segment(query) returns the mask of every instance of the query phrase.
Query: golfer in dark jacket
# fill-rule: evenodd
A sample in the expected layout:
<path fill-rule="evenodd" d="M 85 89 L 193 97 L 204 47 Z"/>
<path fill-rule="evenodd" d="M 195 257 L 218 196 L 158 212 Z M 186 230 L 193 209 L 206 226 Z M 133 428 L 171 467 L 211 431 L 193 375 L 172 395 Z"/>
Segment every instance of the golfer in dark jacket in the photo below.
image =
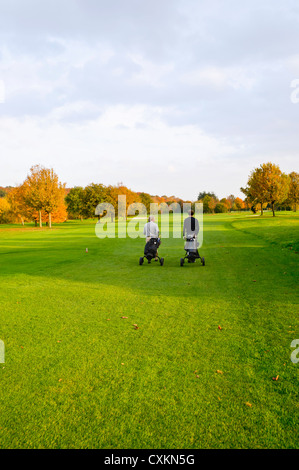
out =
<path fill-rule="evenodd" d="M 195 211 L 191 210 L 188 212 L 189 216 L 184 221 L 183 232 L 183 236 L 186 237 L 197 237 L 197 236 L 199 232 L 199 224 L 198 220 L 194 217 L 193 218 L 194 212 Z"/>

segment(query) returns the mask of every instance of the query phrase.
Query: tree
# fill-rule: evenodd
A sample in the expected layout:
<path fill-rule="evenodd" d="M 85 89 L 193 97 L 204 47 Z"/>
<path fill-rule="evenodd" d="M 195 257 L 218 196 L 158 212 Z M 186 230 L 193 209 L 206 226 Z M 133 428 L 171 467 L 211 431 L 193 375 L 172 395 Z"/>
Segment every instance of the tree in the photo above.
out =
<path fill-rule="evenodd" d="M 261 165 L 262 171 L 262 183 L 263 191 L 266 195 L 266 202 L 270 203 L 272 208 L 273 216 L 275 216 L 275 203 L 284 202 L 287 197 L 290 183 L 290 179 L 286 174 L 282 173 L 278 165 L 269 162 Z"/>
<path fill-rule="evenodd" d="M 136 204 L 142 202 L 139 194 L 134 192 L 126 187 L 123 183 L 120 183 L 116 186 L 108 186 L 106 198 L 105 202 L 108 202 L 114 206 L 116 216 L 120 217 L 120 213 L 125 219 L 126 217 L 127 210 L 130 205 L 136 203 Z M 118 196 L 122 196 L 120 195 L 126 196 L 126 207 L 118 203 Z M 136 207 L 138 211 L 138 207 L 136 206 Z"/>
<path fill-rule="evenodd" d="M 67 206 L 67 210 L 68 214 L 76 218 L 81 218 L 82 221 L 83 217 L 83 192 L 84 192 L 83 188 L 79 186 L 76 186 L 70 190 L 65 199 Z"/>
<path fill-rule="evenodd" d="M 151 197 L 148 193 L 141 192 L 140 194 L 139 192 L 140 202 L 146 207 L 147 213 L 150 213 L 150 205 L 153 201 Z"/>
<path fill-rule="evenodd" d="M 225 198 L 223 198 L 220 200 L 220 204 L 223 204 L 225 207 L 226 208 L 225 212 L 228 212 L 230 205 L 229 201 Z"/>
<path fill-rule="evenodd" d="M 60 183 L 57 174 L 51 169 L 42 168 L 40 172 L 41 183 L 42 187 L 43 202 L 42 207 L 44 211 L 48 214 L 48 219 L 49 229 L 52 225 L 52 213 L 58 210 L 59 207 L 64 206 L 65 184 Z"/>
<path fill-rule="evenodd" d="M 235 207 L 237 211 L 241 211 L 244 207 L 244 203 L 242 199 L 238 197 L 237 196 L 234 202 Z"/>
<path fill-rule="evenodd" d="M 264 177 L 262 168 L 257 168 L 251 172 L 248 180 L 246 188 L 239 188 L 245 194 L 246 198 L 246 202 L 252 204 L 251 211 L 254 207 L 254 214 L 256 211 L 256 205 L 259 204 L 261 205 L 261 216 L 263 216 L 263 211 L 264 203 L 267 202 L 267 192 L 264 183 Z"/>
<path fill-rule="evenodd" d="M 203 199 L 200 200 L 201 203 L 202 201 L 203 207 L 203 212 L 206 213 L 214 213 L 215 208 L 217 203 L 217 200 L 213 197 L 207 194 L 206 194 Z"/>
<path fill-rule="evenodd" d="M 211 213 L 215 213 L 214 212 L 217 202 L 217 200 L 213 197 L 211 197 L 209 202 L 208 204 L 209 210 Z"/>
<path fill-rule="evenodd" d="M 8 216 L 10 209 L 10 205 L 6 198 L 0 198 L 0 223 L 4 223 L 8 222 Z"/>
<path fill-rule="evenodd" d="M 107 189 L 104 185 L 92 183 L 84 188 L 82 195 L 82 215 L 86 218 L 95 218 L 95 212 L 97 205 L 103 202 L 106 202 Z"/>
<path fill-rule="evenodd" d="M 13 220 L 20 220 L 23 226 L 26 220 L 32 220 L 32 215 L 29 208 L 26 204 L 25 197 L 25 189 L 24 185 L 20 185 L 14 188 L 9 191 L 7 195 L 7 199 L 10 205 L 10 213 Z"/>
<path fill-rule="evenodd" d="M 197 199 L 199 201 L 203 200 L 206 197 L 204 196 L 208 196 L 215 199 L 216 200 L 218 200 L 217 196 L 212 192 L 207 192 L 203 191 L 199 193 Z"/>
<path fill-rule="evenodd" d="M 261 207 L 261 215 L 263 215 L 263 207 L 264 203 L 270 203 L 274 217 L 275 215 L 275 203 L 280 203 L 286 200 L 290 183 L 290 179 L 288 176 L 281 172 L 279 166 L 270 162 L 261 165 L 250 173 L 246 188 L 241 188 L 241 191 L 245 194 L 247 199 L 255 205 L 260 203 Z"/>
<path fill-rule="evenodd" d="M 227 207 L 224 203 L 220 202 L 216 204 L 215 209 L 215 213 L 224 213 L 228 212 L 228 208 Z"/>
<path fill-rule="evenodd" d="M 24 200 L 26 205 L 32 209 L 38 212 L 39 218 L 39 226 L 42 227 L 42 213 L 44 201 L 44 187 L 41 175 L 42 167 L 38 165 L 36 165 L 30 168 L 30 173 L 23 184 L 24 196 Z"/>
<path fill-rule="evenodd" d="M 231 210 L 233 210 L 234 205 L 236 197 L 232 194 L 230 195 L 226 198 L 228 206 L 228 209 L 231 213 Z"/>
<path fill-rule="evenodd" d="M 53 169 L 48 169 L 38 165 L 36 165 L 30 168 L 30 173 L 27 177 L 22 186 L 22 196 L 25 204 L 30 212 L 33 219 L 36 220 L 36 213 L 38 213 L 39 225 L 41 228 L 44 216 L 44 212 L 47 215 L 49 227 L 51 228 L 52 218 L 52 213 L 58 210 L 64 203 L 65 185 L 59 182 L 58 177 Z"/>
<path fill-rule="evenodd" d="M 295 172 L 291 172 L 289 175 L 290 181 L 289 190 L 287 199 L 288 201 L 293 207 L 295 213 L 297 209 L 297 205 L 299 201 L 299 174 Z"/>

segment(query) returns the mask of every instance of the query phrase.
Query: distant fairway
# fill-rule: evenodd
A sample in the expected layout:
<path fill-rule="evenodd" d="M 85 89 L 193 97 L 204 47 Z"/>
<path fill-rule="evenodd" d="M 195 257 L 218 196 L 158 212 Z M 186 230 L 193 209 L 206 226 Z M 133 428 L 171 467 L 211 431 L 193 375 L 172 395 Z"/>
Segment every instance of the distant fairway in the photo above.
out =
<path fill-rule="evenodd" d="M 5 342 L 6 362 L 0 365 L 0 448 L 7 448 L 276 448 L 298 448 L 298 381 L 299 365 L 291 362 L 291 341 L 299 337 L 298 290 L 299 215 L 285 211 L 274 218 L 268 213 L 262 218 L 244 214 L 204 216 L 204 243 L 199 253 L 207 259 L 205 268 L 198 262 L 180 267 L 178 262 L 184 254 L 182 239 L 164 239 L 158 253 L 166 259 L 163 268 L 156 263 L 137 265 L 144 246 L 143 239 L 97 239 L 94 231 L 95 221 L 73 221 L 54 226 L 52 230 L 15 226 L 0 226 L 0 339 Z"/>

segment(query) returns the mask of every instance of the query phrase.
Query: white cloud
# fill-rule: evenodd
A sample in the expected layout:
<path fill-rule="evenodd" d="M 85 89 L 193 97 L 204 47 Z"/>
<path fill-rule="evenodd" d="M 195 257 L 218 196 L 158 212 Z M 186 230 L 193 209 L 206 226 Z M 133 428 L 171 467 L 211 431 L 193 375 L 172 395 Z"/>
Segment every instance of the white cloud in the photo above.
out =
<path fill-rule="evenodd" d="M 129 58 L 131 59 L 133 63 L 139 66 L 140 69 L 141 70 L 134 74 L 131 80 L 133 84 L 144 85 L 148 85 L 152 87 L 160 87 L 166 85 L 165 81 L 165 77 L 169 74 L 174 70 L 174 64 L 156 64 L 151 61 L 147 60 L 141 55 L 129 54 Z"/>
<path fill-rule="evenodd" d="M 211 190 L 222 195 L 239 191 L 251 169 L 264 161 L 274 160 L 285 171 L 297 170 L 298 124 L 299 105 L 291 103 L 291 81 L 299 77 L 299 66 L 297 46 L 299 37 L 299 7 L 291 0 L 280 3 L 267 0 L 249 2 L 210 0 L 162 1 L 115 0 L 109 3 L 103 0 L 54 1 L 50 2 L 12 0 L 7 4 L 0 17 L 0 78 L 6 85 L 6 100 L 0 105 L 1 176 L 0 185 L 8 185 L 23 180 L 30 166 L 36 162 L 53 166 L 61 178 L 70 185 L 101 181 L 106 184 L 123 181 L 134 189 L 173 194 L 189 199 L 194 198 L 199 190 Z"/>
<path fill-rule="evenodd" d="M 250 69 L 246 69 L 243 67 L 223 67 L 209 66 L 194 70 L 188 73 L 183 74 L 180 80 L 184 83 L 194 86 L 206 86 L 221 90 L 226 88 L 250 90 L 253 88 L 257 81 L 255 70 Z"/>

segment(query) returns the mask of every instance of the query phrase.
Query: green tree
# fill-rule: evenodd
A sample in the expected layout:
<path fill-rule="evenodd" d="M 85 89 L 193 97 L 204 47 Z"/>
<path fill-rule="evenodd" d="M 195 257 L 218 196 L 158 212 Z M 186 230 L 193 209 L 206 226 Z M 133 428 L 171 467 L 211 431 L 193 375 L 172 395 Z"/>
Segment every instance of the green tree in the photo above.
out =
<path fill-rule="evenodd" d="M 104 185 L 92 183 L 84 188 L 82 196 L 82 215 L 86 218 L 95 218 L 95 210 L 98 204 L 103 202 L 107 202 L 106 199 L 107 193 L 107 189 Z"/>
<path fill-rule="evenodd" d="M 216 204 L 215 209 L 215 213 L 224 213 L 228 212 L 228 208 L 227 208 L 226 204 L 225 204 L 221 202 L 220 202 Z"/>
<path fill-rule="evenodd" d="M 76 186 L 70 190 L 65 199 L 67 206 L 67 210 L 70 215 L 75 218 L 80 218 L 82 221 L 83 217 L 83 188 L 79 186 Z"/>
<path fill-rule="evenodd" d="M 218 200 L 217 196 L 212 192 L 207 192 L 203 191 L 199 193 L 197 199 L 198 201 L 202 201 L 205 197 L 206 196 L 208 196 L 215 199 L 216 200 Z"/>
<path fill-rule="evenodd" d="M 217 203 L 217 200 L 213 197 L 206 194 L 203 199 L 199 200 L 202 202 L 203 206 L 203 212 L 206 213 L 214 213 L 215 208 Z"/>
<path fill-rule="evenodd" d="M 288 194 L 288 198 L 287 199 L 289 203 L 293 208 L 293 209 L 295 213 L 297 209 L 297 205 L 299 201 L 299 174 L 295 172 L 292 172 L 289 174 L 290 182 Z"/>
<path fill-rule="evenodd" d="M 150 213 L 150 205 L 153 201 L 151 197 L 148 193 L 141 192 L 140 194 L 139 192 L 140 202 L 146 207 L 147 213 Z"/>

